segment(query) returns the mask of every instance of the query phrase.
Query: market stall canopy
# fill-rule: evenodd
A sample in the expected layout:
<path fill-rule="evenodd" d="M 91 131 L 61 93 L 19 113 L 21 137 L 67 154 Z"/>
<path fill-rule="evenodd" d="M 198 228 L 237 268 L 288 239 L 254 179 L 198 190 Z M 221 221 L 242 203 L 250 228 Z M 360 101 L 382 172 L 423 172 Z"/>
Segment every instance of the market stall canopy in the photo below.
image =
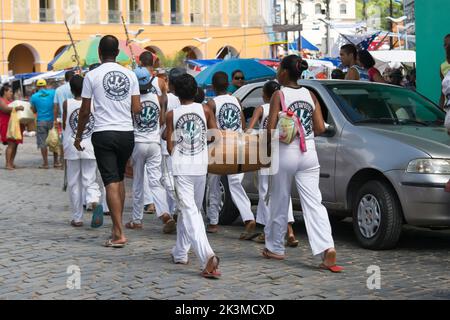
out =
<path fill-rule="evenodd" d="M 383 51 L 371 51 L 371 53 L 375 60 L 378 60 L 379 62 L 386 63 L 410 63 L 408 64 L 416 63 L 416 53 L 415 51 L 405 50 L 385 50 Z"/>
<path fill-rule="evenodd" d="M 64 78 L 65 73 L 64 69 L 63 71 L 52 71 L 36 75 L 36 76 L 29 78 L 23 81 L 24 86 L 25 85 L 29 85 L 32 84 L 36 81 L 40 79 L 47 79 L 45 80 L 52 79 L 60 79 Z"/>
<path fill-rule="evenodd" d="M 199 86 L 206 87 L 212 85 L 212 78 L 215 73 L 219 71 L 222 71 L 228 74 L 229 79 L 231 79 L 233 71 L 240 70 L 244 73 L 245 79 L 248 82 L 254 82 L 260 80 L 272 79 L 276 76 L 276 72 L 272 69 L 260 63 L 253 59 L 229 59 L 215 64 L 209 67 L 201 72 L 196 76 L 196 80 Z"/>
<path fill-rule="evenodd" d="M 93 64 L 100 62 L 98 55 L 98 48 L 101 37 L 95 37 L 79 41 L 75 44 L 77 52 L 79 56 L 81 67 L 86 68 Z M 48 64 L 48 70 L 61 70 L 73 68 L 77 66 L 74 49 L 70 44 L 65 49 Z M 120 40 L 119 45 L 120 51 L 116 61 L 122 65 L 130 65 L 132 60 L 130 49 L 125 40 Z M 139 55 L 146 50 L 143 49 L 134 43 L 129 44 L 132 48 L 136 61 L 139 61 Z"/>

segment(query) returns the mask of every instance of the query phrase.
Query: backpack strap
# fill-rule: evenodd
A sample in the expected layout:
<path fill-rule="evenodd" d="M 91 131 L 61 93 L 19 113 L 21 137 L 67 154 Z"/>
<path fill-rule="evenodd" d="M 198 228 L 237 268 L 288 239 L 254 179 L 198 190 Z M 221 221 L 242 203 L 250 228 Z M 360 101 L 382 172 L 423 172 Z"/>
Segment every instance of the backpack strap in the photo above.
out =
<path fill-rule="evenodd" d="M 286 107 L 285 97 L 283 92 L 280 88 L 279 91 L 279 95 L 282 108 L 282 111 L 285 112 L 287 111 L 287 105 Z"/>

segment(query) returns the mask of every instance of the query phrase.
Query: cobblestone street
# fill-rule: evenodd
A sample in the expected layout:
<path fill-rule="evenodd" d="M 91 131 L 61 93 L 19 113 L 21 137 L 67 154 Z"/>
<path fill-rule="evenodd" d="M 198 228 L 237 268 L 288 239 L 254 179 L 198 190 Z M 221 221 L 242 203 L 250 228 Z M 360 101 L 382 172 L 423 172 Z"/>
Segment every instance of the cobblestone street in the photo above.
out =
<path fill-rule="evenodd" d="M 130 243 L 123 249 L 103 248 L 102 244 L 109 235 L 111 224 L 110 217 L 105 217 L 105 225 L 99 229 L 90 229 L 90 213 L 85 214 L 85 226 L 76 230 L 69 225 L 70 217 L 68 195 L 62 191 L 63 171 L 55 169 L 43 170 L 39 168 L 41 157 L 35 146 L 35 138 L 28 137 L 19 149 L 16 164 L 21 168 L 12 172 L 3 170 L 5 149 L 2 145 L 0 180 L 0 299 L 286 299 L 450 299 L 450 232 L 425 230 L 406 227 L 397 249 L 387 251 L 371 251 L 360 248 L 353 234 L 351 221 L 347 220 L 333 224 L 333 228 L 339 263 L 346 268 L 343 274 L 332 274 L 318 269 L 319 260 L 312 257 L 303 222 L 298 221 L 295 226 L 296 234 L 300 242 L 299 248 L 287 250 L 287 260 L 281 262 L 263 259 L 261 255 L 263 245 L 248 241 L 244 242 L 237 239 L 243 228 L 240 223 L 230 226 L 223 226 L 218 234 L 208 235 L 213 248 L 221 258 L 222 279 L 217 281 L 206 280 L 199 276 L 199 266 L 194 254 L 190 255 L 190 264 L 186 266 L 171 264 L 170 250 L 175 241 L 175 235 L 163 235 L 161 224 L 154 215 L 145 215 L 143 231 L 126 231 Z M 66 269 L 72 265 L 79 266 L 81 274 L 81 289 L 67 289 L 66 282 L 69 276 Z M 377 265 L 381 271 L 381 288 L 373 290 L 367 288 L 368 266 Z M 130 192 L 131 180 L 127 180 L 127 199 L 124 222 L 129 219 L 131 212 Z"/>

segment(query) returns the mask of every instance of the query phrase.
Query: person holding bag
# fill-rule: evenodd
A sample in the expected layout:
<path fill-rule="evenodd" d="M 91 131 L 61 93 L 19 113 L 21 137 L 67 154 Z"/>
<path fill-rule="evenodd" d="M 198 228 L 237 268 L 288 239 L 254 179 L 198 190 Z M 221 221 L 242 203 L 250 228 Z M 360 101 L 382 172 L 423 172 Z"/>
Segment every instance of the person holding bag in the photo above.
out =
<path fill-rule="evenodd" d="M 335 272 L 340 272 L 344 269 L 336 265 L 336 253 L 330 224 L 326 208 L 322 204 L 322 199 L 319 187 L 320 167 L 313 137 L 322 133 L 326 130 L 319 100 L 311 91 L 298 85 L 297 81 L 308 67 L 306 62 L 296 55 L 289 55 L 283 59 L 277 73 L 277 78 L 283 88 L 271 98 L 268 125 L 269 138 L 277 126 L 284 125 L 284 135 L 276 136 L 280 140 L 279 153 L 271 156 L 280 158 L 278 171 L 272 178 L 270 208 L 270 215 L 265 228 L 266 241 L 263 253 L 264 258 L 281 260 L 285 258 L 284 238 L 287 231 L 289 203 L 292 182 L 294 178 L 299 194 L 304 218 L 310 244 L 314 255 L 321 255 L 323 260 L 319 268 Z M 292 123 L 289 130 L 288 122 Z"/>
<path fill-rule="evenodd" d="M 5 154 L 5 169 L 10 170 L 14 170 L 16 167 L 14 163 L 18 145 L 24 143 L 21 135 L 23 131 L 23 127 L 19 125 L 19 131 L 20 135 L 15 132 L 12 137 L 9 137 L 8 130 L 12 113 L 16 111 L 23 111 L 25 107 L 20 106 L 13 108 L 7 106 L 12 102 L 13 98 L 13 90 L 9 84 L 4 84 L 0 90 L 0 140 L 3 145 L 8 145 Z"/>

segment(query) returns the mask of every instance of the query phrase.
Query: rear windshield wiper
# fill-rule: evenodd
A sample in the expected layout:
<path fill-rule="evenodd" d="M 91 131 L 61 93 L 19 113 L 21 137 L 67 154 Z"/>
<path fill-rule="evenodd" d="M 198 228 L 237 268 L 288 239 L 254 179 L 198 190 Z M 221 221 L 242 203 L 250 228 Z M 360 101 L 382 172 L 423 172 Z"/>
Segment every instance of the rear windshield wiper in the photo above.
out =
<path fill-rule="evenodd" d="M 396 124 L 397 122 L 398 121 L 392 118 L 369 118 L 367 119 L 363 119 L 354 121 L 355 124 L 374 123 L 389 124 Z"/>

